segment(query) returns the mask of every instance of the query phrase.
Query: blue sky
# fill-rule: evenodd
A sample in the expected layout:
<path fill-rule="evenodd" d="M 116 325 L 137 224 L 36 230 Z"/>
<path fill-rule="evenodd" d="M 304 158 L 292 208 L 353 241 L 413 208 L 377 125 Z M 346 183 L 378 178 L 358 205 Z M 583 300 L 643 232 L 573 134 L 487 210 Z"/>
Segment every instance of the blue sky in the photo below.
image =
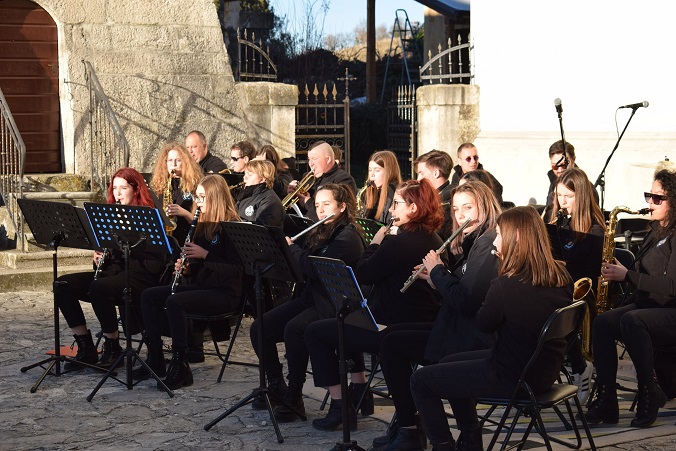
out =
<path fill-rule="evenodd" d="M 324 27 L 324 34 L 351 33 L 360 23 L 366 19 L 366 0 L 270 0 L 271 5 L 277 14 L 286 15 L 300 22 L 304 20 L 304 12 L 308 10 L 304 5 L 315 3 L 315 11 L 320 12 L 321 1 L 329 1 L 329 6 Z M 406 9 L 410 22 L 418 21 L 422 23 L 424 19 L 423 14 L 423 5 L 411 0 L 376 0 L 376 26 L 384 24 L 390 32 L 394 23 L 396 9 Z"/>

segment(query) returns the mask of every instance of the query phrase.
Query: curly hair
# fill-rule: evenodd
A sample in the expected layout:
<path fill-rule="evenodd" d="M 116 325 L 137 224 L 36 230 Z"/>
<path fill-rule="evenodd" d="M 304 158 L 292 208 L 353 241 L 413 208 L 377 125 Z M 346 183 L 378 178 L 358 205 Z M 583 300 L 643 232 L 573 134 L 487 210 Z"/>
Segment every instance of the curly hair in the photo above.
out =
<path fill-rule="evenodd" d="M 172 150 L 176 150 L 180 155 L 182 166 L 180 181 L 180 189 L 184 192 L 194 192 L 199 180 L 204 176 L 200 166 L 192 157 L 185 146 L 178 142 L 174 141 L 166 144 L 159 153 L 151 179 L 150 186 L 159 197 L 165 192 L 169 178 L 169 173 L 167 165 L 167 159 L 168 153 Z"/>
<path fill-rule="evenodd" d="M 402 183 L 397 187 L 396 191 L 404 200 L 407 205 L 416 204 L 417 210 L 410 216 L 408 222 L 399 226 L 399 228 L 405 231 L 417 231 L 421 230 L 427 233 L 434 233 L 440 228 L 444 221 L 444 218 L 438 193 L 426 179 L 419 180 L 409 180 Z"/>
<path fill-rule="evenodd" d="M 666 194 L 669 208 L 668 207 L 666 222 L 667 225 L 658 229 L 657 236 L 661 238 L 671 234 L 676 228 L 676 173 L 666 169 L 663 169 L 656 172 L 654 176 L 654 181 L 658 181 Z"/>
<path fill-rule="evenodd" d="M 115 203 L 115 199 L 113 191 L 113 185 L 115 178 L 122 178 L 133 188 L 134 196 L 131 205 L 155 207 L 154 203 L 143 176 L 135 169 L 128 167 L 124 167 L 115 172 L 111 178 L 111 181 L 107 190 L 107 203 Z"/>

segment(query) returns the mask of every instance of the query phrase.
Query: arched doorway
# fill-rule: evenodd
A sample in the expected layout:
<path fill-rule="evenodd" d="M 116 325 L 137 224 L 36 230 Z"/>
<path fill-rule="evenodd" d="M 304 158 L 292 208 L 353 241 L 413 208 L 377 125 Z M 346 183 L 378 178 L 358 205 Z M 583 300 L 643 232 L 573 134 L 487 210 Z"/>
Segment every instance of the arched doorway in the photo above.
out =
<path fill-rule="evenodd" d="M 25 173 L 62 172 L 62 147 L 60 119 L 59 92 L 58 41 L 56 24 L 48 13 L 34 2 L 23 0 L 0 0 L 0 85 L 21 135 L 26 145 L 26 156 Z"/>

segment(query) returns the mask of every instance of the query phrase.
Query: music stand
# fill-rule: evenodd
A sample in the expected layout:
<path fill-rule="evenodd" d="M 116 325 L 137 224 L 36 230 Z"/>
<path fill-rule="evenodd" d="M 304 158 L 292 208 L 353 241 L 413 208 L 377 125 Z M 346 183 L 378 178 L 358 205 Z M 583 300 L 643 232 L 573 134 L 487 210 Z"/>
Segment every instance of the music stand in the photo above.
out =
<path fill-rule="evenodd" d="M 238 222 L 222 222 L 221 226 L 224 233 L 231 241 L 238 253 L 243 263 L 245 273 L 254 276 L 254 287 L 256 303 L 258 334 L 258 348 L 263 350 L 263 305 L 262 276 L 272 279 L 298 282 L 302 280 L 303 276 L 295 260 L 289 251 L 288 245 L 280 228 L 276 227 L 266 227 L 254 224 Z M 261 396 L 264 400 L 279 443 L 283 443 L 283 439 L 269 399 L 266 383 L 264 359 L 264 354 L 259 355 L 259 386 L 250 394 L 204 427 L 207 431 L 217 423 L 241 407 Z M 286 405 L 303 420 L 307 419 L 305 415 Z"/>
<path fill-rule="evenodd" d="M 130 328 L 130 318 L 132 310 L 131 301 L 131 290 L 129 282 L 129 258 L 131 249 L 142 244 L 145 251 L 164 255 L 171 253 L 171 248 L 160 213 L 157 209 L 151 207 L 113 204 L 101 204 L 84 202 L 84 207 L 96 240 L 99 247 L 122 250 L 125 264 L 125 287 L 123 293 L 123 297 L 125 308 L 126 347 L 87 398 L 90 402 L 103 384 L 110 377 L 126 385 L 129 391 L 133 388 L 132 368 L 134 359 L 139 360 L 142 366 L 146 368 L 159 385 L 170 397 L 174 396 L 173 392 L 169 389 L 132 347 Z M 126 383 L 112 376 L 119 363 L 127 356 L 126 367 L 127 376 Z"/>
<path fill-rule="evenodd" d="M 25 199 L 18 199 L 18 204 L 37 243 L 44 245 L 53 252 L 52 264 L 53 270 L 53 294 L 54 302 L 53 306 L 54 322 L 54 354 L 48 358 L 20 369 L 21 373 L 50 362 L 42 375 L 35 384 L 31 387 L 30 392 L 35 393 L 47 374 L 58 376 L 62 375 L 60 362 L 75 362 L 72 357 L 61 355 L 60 344 L 59 310 L 56 294 L 59 287 L 65 282 L 57 282 L 58 274 L 57 269 L 58 261 L 57 257 L 58 247 L 62 245 L 73 248 L 94 249 L 95 245 L 89 224 L 83 210 L 66 203 L 51 202 Z M 100 370 L 98 366 L 82 362 L 77 362 L 82 365 Z M 55 372 L 51 372 L 55 366 Z"/>
<path fill-rule="evenodd" d="M 364 237 L 367 243 L 370 243 L 375 235 L 384 225 L 384 224 L 374 220 L 363 218 L 356 218 L 355 220 L 361 227 L 364 233 Z"/>
<path fill-rule="evenodd" d="M 336 444 L 334 451 L 364 451 L 350 437 L 349 416 L 348 409 L 351 405 L 348 389 L 348 372 L 344 341 L 345 333 L 344 328 L 346 323 L 358 327 L 378 332 L 379 327 L 372 315 L 353 272 L 351 267 L 347 266 L 340 260 L 322 257 L 310 256 L 313 267 L 327 294 L 335 306 L 339 325 L 338 330 L 339 368 L 341 383 L 341 396 L 343 400 L 342 419 L 343 441 Z"/>

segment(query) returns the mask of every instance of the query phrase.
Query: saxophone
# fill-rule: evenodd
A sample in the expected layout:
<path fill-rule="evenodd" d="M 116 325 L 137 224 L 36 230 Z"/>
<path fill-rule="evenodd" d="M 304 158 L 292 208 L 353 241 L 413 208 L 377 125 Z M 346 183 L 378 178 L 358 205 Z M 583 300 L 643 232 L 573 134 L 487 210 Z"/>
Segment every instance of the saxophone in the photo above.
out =
<path fill-rule="evenodd" d="M 169 204 L 173 203 L 172 198 L 172 182 L 175 171 L 172 169 L 169 176 L 163 198 L 163 207 L 167 215 L 168 221 L 169 219 L 169 224 L 165 225 L 165 230 L 167 235 L 171 237 L 173 230 L 177 228 L 177 223 L 176 219 L 174 215 L 169 215 L 167 208 Z"/>
<path fill-rule="evenodd" d="M 366 210 L 366 206 L 364 196 L 366 190 L 374 183 L 369 180 L 365 184 L 356 194 L 356 203 L 357 217 L 364 217 Z"/>

